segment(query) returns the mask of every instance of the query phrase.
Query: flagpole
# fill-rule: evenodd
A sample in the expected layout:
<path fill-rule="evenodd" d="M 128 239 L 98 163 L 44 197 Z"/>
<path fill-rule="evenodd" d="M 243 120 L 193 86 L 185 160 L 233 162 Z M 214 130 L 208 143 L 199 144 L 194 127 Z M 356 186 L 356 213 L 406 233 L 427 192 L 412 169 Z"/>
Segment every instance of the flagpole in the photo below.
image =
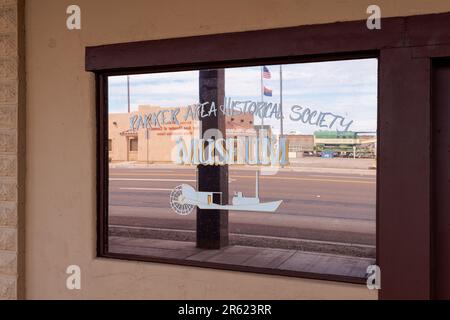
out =
<path fill-rule="evenodd" d="M 259 166 L 256 172 L 256 184 L 255 197 L 258 198 L 259 198 L 259 179 L 260 169 Z M 264 66 L 261 66 L 261 103 L 263 103 L 264 99 L 264 89 L 263 78 Z M 262 130 L 264 130 L 263 125 L 264 127 L 264 113 L 263 116 L 261 120 L 261 127 L 258 131 L 258 138 L 262 137 L 260 136 L 261 132 L 265 132 Z"/>
<path fill-rule="evenodd" d="M 283 113 L 283 92 L 282 75 L 282 65 L 280 65 L 280 111 L 281 115 L 280 124 L 280 136 L 282 137 L 284 136 L 283 119 L 284 118 Z"/>
<path fill-rule="evenodd" d="M 127 91 L 128 107 L 128 113 L 131 113 L 131 109 L 130 96 L 130 77 L 131 76 L 127 75 Z"/>
<path fill-rule="evenodd" d="M 264 99 L 264 89 L 263 78 L 264 66 L 261 66 L 261 103 L 263 103 Z M 264 124 L 264 116 L 263 116 L 261 122 L 262 127 Z"/>

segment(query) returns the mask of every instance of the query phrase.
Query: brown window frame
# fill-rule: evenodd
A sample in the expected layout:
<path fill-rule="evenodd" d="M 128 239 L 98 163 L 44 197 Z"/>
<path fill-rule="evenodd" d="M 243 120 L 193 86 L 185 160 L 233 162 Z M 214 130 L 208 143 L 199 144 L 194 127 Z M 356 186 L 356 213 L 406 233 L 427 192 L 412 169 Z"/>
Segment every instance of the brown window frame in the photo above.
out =
<path fill-rule="evenodd" d="M 271 64 L 310 62 L 378 57 L 378 157 L 376 221 L 377 229 L 377 263 L 381 269 L 381 288 L 378 296 L 383 299 L 427 299 L 433 296 L 432 278 L 431 189 L 431 116 L 431 65 L 435 58 L 450 57 L 450 13 L 441 14 L 382 19 L 382 30 L 367 30 L 366 20 L 243 32 L 147 41 L 88 47 L 86 51 L 86 70 L 95 73 L 97 116 L 97 166 L 98 256 L 102 257 L 189 265 L 222 269 L 274 274 L 270 271 L 240 266 L 228 266 L 195 262 L 117 254 L 108 251 L 108 192 L 107 103 L 108 95 L 107 76 L 149 72 L 161 72 Z M 363 282 L 350 279 L 305 274 L 301 277 L 354 282 Z M 412 157 L 409 150 L 414 147 L 416 151 Z M 300 276 L 296 274 L 284 273 L 283 275 Z"/>

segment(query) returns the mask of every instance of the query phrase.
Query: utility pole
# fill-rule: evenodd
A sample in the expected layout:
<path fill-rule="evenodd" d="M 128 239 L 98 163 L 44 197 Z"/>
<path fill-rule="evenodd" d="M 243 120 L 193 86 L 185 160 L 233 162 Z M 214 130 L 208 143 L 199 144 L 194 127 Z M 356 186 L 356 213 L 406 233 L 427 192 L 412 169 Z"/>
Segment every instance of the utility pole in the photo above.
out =
<path fill-rule="evenodd" d="M 263 76 L 264 70 L 264 66 L 261 66 L 261 103 L 265 102 L 264 101 L 264 85 Z M 264 113 L 261 121 L 261 126 L 264 126 Z"/>
<path fill-rule="evenodd" d="M 127 91 L 128 107 L 128 113 L 131 113 L 131 108 L 130 91 L 130 77 L 131 76 L 127 75 Z"/>
<path fill-rule="evenodd" d="M 282 65 L 280 65 L 280 111 L 281 115 L 280 122 L 280 137 L 283 137 L 284 135 L 283 118 L 284 118 L 283 113 L 283 92 L 282 73 Z"/>

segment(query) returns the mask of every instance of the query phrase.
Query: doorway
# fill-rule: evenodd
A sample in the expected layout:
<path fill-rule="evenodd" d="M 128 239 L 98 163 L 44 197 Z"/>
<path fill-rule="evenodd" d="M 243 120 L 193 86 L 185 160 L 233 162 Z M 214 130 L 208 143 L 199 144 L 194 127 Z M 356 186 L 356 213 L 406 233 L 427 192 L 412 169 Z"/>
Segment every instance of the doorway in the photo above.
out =
<path fill-rule="evenodd" d="M 130 137 L 128 140 L 128 161 L 137 161 L 138 159 L 138 138 L 136 137 Z"/>

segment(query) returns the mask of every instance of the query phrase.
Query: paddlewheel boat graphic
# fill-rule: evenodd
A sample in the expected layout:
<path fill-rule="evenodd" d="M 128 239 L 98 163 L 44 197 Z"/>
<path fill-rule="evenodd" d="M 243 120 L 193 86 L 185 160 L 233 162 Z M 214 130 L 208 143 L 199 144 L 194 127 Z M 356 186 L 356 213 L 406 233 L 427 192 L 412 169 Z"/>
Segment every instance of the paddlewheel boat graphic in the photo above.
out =
<path fill-rule="evenodd" d="M 190 215 L 196 206 L 201 209 L 214 209 L 223 210 L 242 211 L 265 212 L 275 212 L 281 204 L 283 200 L 261 203 L 259 197 L 259 175 L 257 172 L 256 179 L 256 192 L 255 197 L 244 197 L 242 192 L 236 192 L 232 200 L 232 205 L 222 205 L 222 192 L 197 192 L 192 186 L 185 184 L 175 187 L 170 194 L 170 204 L 172 209 L 179 215 Z"/>

